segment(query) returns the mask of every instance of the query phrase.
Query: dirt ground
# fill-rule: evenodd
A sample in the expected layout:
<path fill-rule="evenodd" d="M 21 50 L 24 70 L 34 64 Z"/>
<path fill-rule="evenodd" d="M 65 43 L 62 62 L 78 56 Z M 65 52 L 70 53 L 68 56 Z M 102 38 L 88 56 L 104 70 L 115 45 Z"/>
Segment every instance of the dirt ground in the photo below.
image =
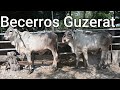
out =
<path fill-rule="evenodd" d="M 75 62 L 74 57 L 70 56 L 70 57 L 66 59 L 65 55 L 64 57 L 63 55 L 61 61 L 58 65 L 58 69 L 55 71 L 50 67 L 51 63 L 49 64 L 44 64 L 36 65 L 35 68 L 34 72 L 31 74 L 27 74 L 28 70 L 29 69 L 23 69 L 19 71 L 5 70 L 5 66 L 0 66 L 0 79 L 120 79 L 120 68 L 117 64 L 111 65 L 105 69 L 99 70 L 96 69 L 96 66 L 99 61 L 99 57 L 97 56 L 91 55 L 93 56 L 89 57 L 90 68 L 86 70 L 83 66 L 83 64 L 81 60 L 79 67 L 80 66 L 77 70 L 75 67 Z M 45 61 L 46 61 L 46 62 L 51 60 L 52 62 L 52 57 L 44 56 L 44 57 L 40 59 Z"/>

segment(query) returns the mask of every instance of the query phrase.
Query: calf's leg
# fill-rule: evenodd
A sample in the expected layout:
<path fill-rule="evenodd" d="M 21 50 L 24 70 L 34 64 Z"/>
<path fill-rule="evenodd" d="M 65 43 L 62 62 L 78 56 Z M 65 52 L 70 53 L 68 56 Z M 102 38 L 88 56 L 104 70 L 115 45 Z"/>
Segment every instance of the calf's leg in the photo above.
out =
<path fill-rule="evenodd" d="M 79 62 L 83 60 L 83 56 L 82 52 L 80 52 L 78 53 L 77 51 L 76 56 L 76 68 L 78 68 L 79 64 Z"/>
<path fill-rule="evenodd" d="M 101 69 L 103 65 L 104 67 L 105 65 L 105 60 L 107 56 L 107 51 L 102 51 L 101 55 L 101 59 L 99 65 L 98 64 L 98 69 Z"/>
<path fill-rule="evenodd" d="M 53 57 L 53 62 L 52 67 L 56 69 L 57 68 L 58 56 L 57 49 L 53 47 L 50 47 L 49 50 L 51 50 Z"/>
<path fill-rule="evenodd" d="M 83 49 L 84 60 L 84 64 L 85 68 L 88 68 L 89 66 L 88 57 L 88 53 L 86 49 L 84 51 Z"/>
<path fill-rule="evenodd" d="M 56 50 L 52 50 L 53 58 L 54 58 L 53 61 L 52 67 L 55 68 L 57 68 L 58 56 L 58 54 Z"/>
<path fill-rule="evenodd" d="M 31 60 L 31 53 L 30 52 L 26 54 L 27 60 L 29 65 L 29 69 L 28 74 L 31 74 L 34 70 L 33 65 L 34 67 L 34 60 Z"/>

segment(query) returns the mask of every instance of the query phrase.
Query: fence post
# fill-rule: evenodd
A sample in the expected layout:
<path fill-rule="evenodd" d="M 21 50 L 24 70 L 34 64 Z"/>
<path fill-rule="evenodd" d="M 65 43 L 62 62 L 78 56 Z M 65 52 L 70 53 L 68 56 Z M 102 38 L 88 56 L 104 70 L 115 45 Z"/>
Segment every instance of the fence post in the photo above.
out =
<path fill-rule="evenodd" d="M 52 10 L 51 12 L 52 18 L 52 22 L 54 19 L 54 14 Z M 54 28 L 52 24 L 52 29 L 54 32 Z"/>

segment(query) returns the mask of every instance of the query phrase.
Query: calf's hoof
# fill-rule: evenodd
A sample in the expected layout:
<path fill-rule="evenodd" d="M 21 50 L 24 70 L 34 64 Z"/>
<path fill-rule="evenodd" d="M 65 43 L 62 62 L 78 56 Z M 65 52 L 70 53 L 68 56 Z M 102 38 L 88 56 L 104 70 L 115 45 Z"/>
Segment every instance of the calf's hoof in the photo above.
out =
<path fill-rule="evenodd" d="M 96 69 L 97 67 L 97 70 L 101 70 L 102 69 L 102 65 L 98 64 L 100 65 L 97 65 Z"/>
<path fill-rule="evenodd" d="M 32 70 L 29 70 L 27 74 L 32 74 L 34 71 L 34 69 L 30 69 Z"/>
<path fill-rule="evenodd" d="M 86 70 L 90 69 L 90 66 L 86 66 L 85 68 Z"/>
<path fill-rule="evenodd" d="M 79 66 L 75 66 L 75 69 L 79 69 Z"/>
<path fill-rule="evenodd" d="M 103 64 L 99 64 L 97 67 L 98 70 L 105 69 L 106 69 L 107 66 Z"/>
<path fill-rule="evenodd" d="M 52 65 L 51 68 L 52 66 L 53 71 L 56 71 L 58 69 L 57 66 Z"/>
<path fill-rule="evenodd" d="M 106 67 L 108 66 L 104 65 L 103 64 L 102 69 L 106 69 Z"/>

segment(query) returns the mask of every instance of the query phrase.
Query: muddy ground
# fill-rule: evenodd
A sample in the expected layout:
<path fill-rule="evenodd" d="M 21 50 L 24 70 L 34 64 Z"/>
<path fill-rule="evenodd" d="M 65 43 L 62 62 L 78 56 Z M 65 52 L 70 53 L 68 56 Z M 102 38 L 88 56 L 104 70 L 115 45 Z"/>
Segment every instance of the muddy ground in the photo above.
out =
<path fill-rule="evenodd" d="M 5 70 L 5 66 L 3 65 L 0 66 L 0 79 L 120 79 L 120 66 L 119 68 L 118 64 L 111 64 L 110 67 L 105 68 L 107 69 L 98 70 L 96 69 L 98 62 L 99 64 L 100 57 L 97 56 L 99 55 L 93 55 L 89 56 L 89 58 L 90 68 L 86 70 L 83 65 L 83 64 L 82 60 L 79 64 L 80 67 L 77 70 L 75 67 L 75 60 L 74 56 L 69 56 L 68 58 L 68 55 L 63 55 L 60 60 L 61 60 L 59 64 L 58 65 L 58 69 L 55 71 L 50 67 L 51 63 L 47 64 L 48 63 L 44 64 L 37 65 L 36 64 L 35 69 L 33 73 L 29 75 L 28 73 L 27 75 L 28 69 L 26 68 L 27 69 L 22 69 L 19 71 Z M 40 61 L 44 60 L 45 62 L 50 61 L 52 61 L 52 56 L 48 56 L 44 55 L 46 56 L 40 56 Z M 1 60 L 3 59 L 2 57 Z M 67 58 L 65 57 L 67 56 Z"/>

